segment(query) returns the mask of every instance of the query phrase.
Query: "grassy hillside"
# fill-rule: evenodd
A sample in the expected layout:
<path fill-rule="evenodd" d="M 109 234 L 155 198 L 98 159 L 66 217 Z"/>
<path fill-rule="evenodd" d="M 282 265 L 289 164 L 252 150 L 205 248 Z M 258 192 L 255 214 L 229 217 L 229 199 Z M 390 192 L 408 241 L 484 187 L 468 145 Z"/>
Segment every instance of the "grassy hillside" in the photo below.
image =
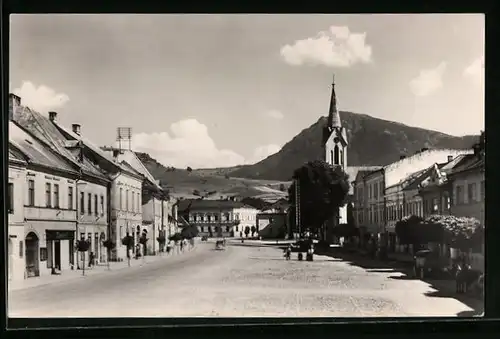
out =
<path fill-rule="evenodd" d="M 479 136 L 471 136 L 457 137 L 434 131 L 412 127 L 402 124 L 375 118 L 367 115 L 348 112 L 340 112 L 342 122 L 347 131 L 349 144 L 348 155 L 348 166 L 372 166 L 389 164 L 399 159 L 400 155 L 410 155 L 422 148 L 448 148 L 459 149 L 470 148 Z M 308 161 L 323 158 L 321 143 L 322 129 L 326 121 L 326 117 L 321 117 L 317 122 L 305 129 L 290 141 L 277 153 L 272 155 L 256 164 L 243 167 L 227 173 L 231 176 L 248 178 L 278 180 L 290 180 L 294 169 Z"/>
<path fill-rule="evenodd" d="M 182 196 L 186 198 L 194 198 L 202 196 L 208 199 L 218 199 L 221 197 L 235 196 L 246 197 L 257 197 L 271 201 L 276 200 L 282 197 L 286 196 L 286 188 L 290 184 L 279 181 L 257 180 L 241 178 L 232 178 L 222 175 L 216 175 L 208 171 L 198 171 L 194 170 L 190 172 L 185 169 L 181 169 L 165 166 L 149 156 L 149 154 L 137 152 L 136 154 L 145 165 L 155 179 L 160 180 L 162 186 L 170 191 L 173 196 Z M 281 185 L 285 185 L 285 193 L 279 190 Z"/>

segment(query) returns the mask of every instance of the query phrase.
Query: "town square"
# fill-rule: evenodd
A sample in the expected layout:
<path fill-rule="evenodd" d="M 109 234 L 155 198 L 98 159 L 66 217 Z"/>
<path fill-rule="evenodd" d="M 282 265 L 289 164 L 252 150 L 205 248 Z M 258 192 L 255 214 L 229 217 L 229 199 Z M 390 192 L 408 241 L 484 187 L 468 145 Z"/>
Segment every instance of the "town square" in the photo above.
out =
<path fill-rule="evenodd" d="M 484 315 L 485 148 L 484 113 L 484 55 L 479 40 L 484 41 L 484 19 L 480 16 L 428 16 L 424 15 L 378 16 L 297 16 L 219 15 L 114 15 L 13 16 L 11 22 L 7 212 L 8 316 L 12 318 L 219 317 L 471 317 Z M 432 38 L 433 50 L 421 48 L 416 56 L 403 51 L 404 39 L 392 27 L 398 27 L 424 47 L 422 30 L 444 23 L 447 28 Z M 386 35 L 391 33 L 398 42 L 390 47 Z"/>

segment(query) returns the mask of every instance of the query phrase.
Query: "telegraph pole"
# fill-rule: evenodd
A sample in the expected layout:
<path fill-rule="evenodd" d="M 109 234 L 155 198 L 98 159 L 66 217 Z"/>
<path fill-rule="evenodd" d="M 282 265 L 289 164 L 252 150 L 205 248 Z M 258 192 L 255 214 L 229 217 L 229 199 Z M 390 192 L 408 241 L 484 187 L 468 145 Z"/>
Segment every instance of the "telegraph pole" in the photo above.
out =
<path fill-rule="evenodd" d="M 295 214 L 296 220 L 296 224 L 299 234 L 299 240 L 301 236 L 301 231 L 300 212 L 300 181 L 297 177 L 295 180 L 295 204 L 296 216 Z"/>

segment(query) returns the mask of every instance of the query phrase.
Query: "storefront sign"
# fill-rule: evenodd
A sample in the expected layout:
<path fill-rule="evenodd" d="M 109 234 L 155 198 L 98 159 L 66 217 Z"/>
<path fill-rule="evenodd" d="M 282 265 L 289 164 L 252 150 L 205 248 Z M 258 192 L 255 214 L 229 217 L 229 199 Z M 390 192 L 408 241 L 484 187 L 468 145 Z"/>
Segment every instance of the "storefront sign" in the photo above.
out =
<path fill-rule="evenodd" d="M 17 238 L 17 235 L 9 235 L 9 238 Z"/>
<path fill-rule="evenodd" d="M 73 240 L 74 238 L 74 231 L 46 231 L 46 239 L 49 240 Z"/>

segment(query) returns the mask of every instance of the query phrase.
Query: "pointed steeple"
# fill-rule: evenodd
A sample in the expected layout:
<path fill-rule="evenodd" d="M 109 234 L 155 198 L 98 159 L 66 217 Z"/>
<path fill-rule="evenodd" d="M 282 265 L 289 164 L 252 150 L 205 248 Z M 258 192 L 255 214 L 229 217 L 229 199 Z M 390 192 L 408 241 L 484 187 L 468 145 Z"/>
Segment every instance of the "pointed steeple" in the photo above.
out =
<path fill-rule="evenodd" d="M 340 128 L 341 126 L 341 121 L 339 113 L 337 109 L 337 100 L 335 90 L 335 78 L 333 74 L 332 88 L 331 99 L 329 111 L 328 122 L 328 126 L 332 131 L 334 127 L 335 128 Z"/>

